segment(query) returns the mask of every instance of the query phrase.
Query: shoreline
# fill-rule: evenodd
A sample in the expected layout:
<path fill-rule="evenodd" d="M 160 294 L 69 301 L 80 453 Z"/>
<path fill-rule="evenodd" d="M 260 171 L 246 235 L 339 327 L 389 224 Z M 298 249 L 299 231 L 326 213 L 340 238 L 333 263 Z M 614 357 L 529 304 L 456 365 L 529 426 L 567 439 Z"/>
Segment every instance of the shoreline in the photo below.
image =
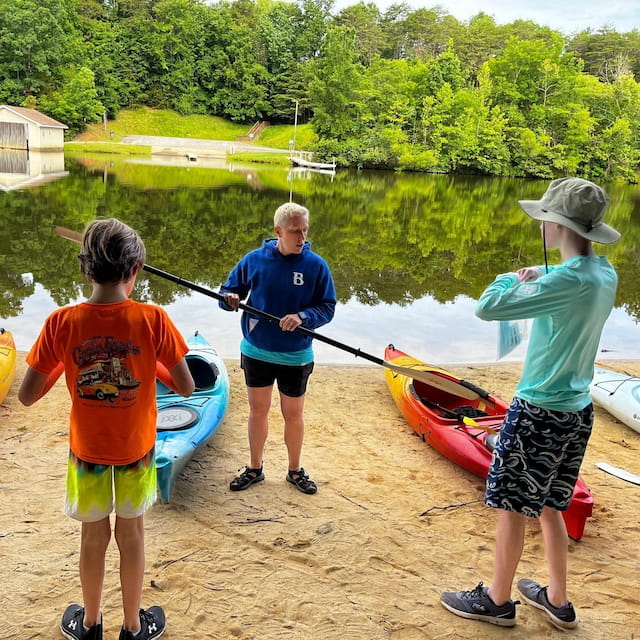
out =
<path fill-rule="evenodd" d="M 484 481 L 453 465 L 417 437 L 396 409 L 387 389 L 382 366 L 371 364 L 317 365 L 310 379 L 305 412 L 306 432 L 302 463 L 320 488 L 315 496 L 304 495 L 285 482 L 286 456 L 278 405 L 275 394 L 265 458 L 265 481 L 243 492 L 231 493 L 227 484 L 247 460 L 246 424 L 247 414 L 246 391 L 238 361 L 225 359 L 232 386 L 230 408 L 218 432 L 195 456 L 177 482 L 171 504 L 155 504 L 146 517 L 147 557 L 142 606 L 160 604 L 167 611 L 167 639 L 279 640 L 283 638 L 337 640 L 421 640 L 469 638 L 492 640 L 505 632 L 489 624 L 456 618 L 439 604 L 440 591 L 470 588 L 492 578 L 494 515 L 482 502 Z M 62 513 L 66 465 L 68 393 L 60 380 L 46 397 L 28 409 L 17 403 L 17 388 L 25 370 L 24 352 L 19 352 L 15 382 L 0 409 L 3 431 L 0 446 L 4 500 L 0 509 L 0 564 L 5 585 L 5 614 L 0 621 L 0 639 L 25 638 L 43 640 L 59 636 L 59 618 L 67 604 L 82 599 L 78 574 L 79 524 Z M 592 518 L 588 519 L 582 541 L 569 543 L 569 589 L 582 623 L 571 635 L 573 639 L 631 639 L 640 602 L 637 592 L 640 492 L 637 486 L 603 473 L 594 463 L 602 461 L 640 473 L 640 435 L 597 407 L 596 422 L 581 472 L 596 501 Z M 447 369 L 509 401 L 519 377 L 522 362 L 444 365 Z M 116 549 L 113 541 L 108 551 L 103 608 L 105 637 L 116 637 L 121 621 Z M 546 580 L 539 525 L 533 520 L 527 525 L 525 548 L 517 576 Z M 545 640 L 553 629 L 544 613 L 525 604 L 518 607 L 517 637 Z M 603 366 L 640 375 L 640 359 L 603 360 Z"/>

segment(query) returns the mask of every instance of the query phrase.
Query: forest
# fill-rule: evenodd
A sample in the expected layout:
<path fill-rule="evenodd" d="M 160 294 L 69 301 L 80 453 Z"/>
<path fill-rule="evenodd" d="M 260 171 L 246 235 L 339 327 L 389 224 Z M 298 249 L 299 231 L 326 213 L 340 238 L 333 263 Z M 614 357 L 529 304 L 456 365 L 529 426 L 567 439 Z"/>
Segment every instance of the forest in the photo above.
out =
<path fill-rule="evenodd" d="M 637 182 L 640 157 L 640 33 L 637 28 L 623 34 L 605 26 L 568 35 L 523 19 L 503 25 L 481 12 L 463 23 L 438 7 L 414 9 L 401 2 L 382 11 L 373 3 L 358 2 L 336 12 L 332 0 L 241 0 L 214 2 L 199 0 L 0 0 L 0 103 L 36 108 L 69 126 L 70 138 L 104 117 L 115 118 L 121 109 L 139 105 L 174 110 L 181 114 L 209 114 L 249 125 L 262 120 L 273 123 L 310 123 L 315 133 L 313 149 L 319 158 L 334 158 L 341 166 L 415 171 L 551 178 L 571 174 L 593 179 Z"/>

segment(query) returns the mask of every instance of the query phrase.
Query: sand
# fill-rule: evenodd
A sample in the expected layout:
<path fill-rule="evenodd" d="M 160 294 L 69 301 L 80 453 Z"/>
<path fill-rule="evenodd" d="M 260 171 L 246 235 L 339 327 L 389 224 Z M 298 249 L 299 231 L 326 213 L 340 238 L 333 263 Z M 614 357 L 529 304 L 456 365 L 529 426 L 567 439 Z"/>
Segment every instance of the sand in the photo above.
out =
<path fill-rule="evenodd" d="M 171 504 L 153 506 L 146 518 L 147 567 L 142 605 L 161 604 L 168 616 L 166 639 L 215 639 L 272 640 L 286 638 L 322 640 L 548 638 L 563 634 L 550 625 L 544 613 L 523 603 L 518 609 L 518 625 L 511 630 L 455 617 L 439 604 L 440 591 L 467 588 L 491 579 L 495 514 L 481 503 L 484 482 L 450 463 L 417 437 L 397 411 L 386 388 L 382 367 L 317 367 L 311 379 L 306 408 L 307 433 L 302 462 L 320 486 L 316 496 L 303 495 L 285 481 L 286 459 L 281 420 L 275 401 L 265 464 L 266 481 L 241 493 L 230 493 L 227 483 L 247 461 L 245 389 L 237 362 L 228 362 L 233 394 L 229 411 L 219 431 L 193 459 L 177 483 Z M 81 599 L 78 571 L 79 524 L 62 514 L 66 462 L 68 395 L 61 381 L 39 403 L 28 409 L 19 404 L 16 390 L 24 372 L 24 354 L 20 354 L 16 381 L 0 410 L 1 432 L 0 579 L 3 611 L 0 617 L 0 639 L 57 639 L 59 619 L 66 606 Z M 640 562 L 638 550 L 640 487 L 605 474 L 594 465 L 601 460 L 640 474 L 640 435 L 599 409 L 582 473 L 595 498 L 594 516 L 588 520 L 582 541 L 570 543 L 569 588 L 582 622 L 568 637 L 613 640 L 640 637 Z M 448 369 L 509 400 L 516 385 L 521 364 L 453 366 Z M 117 638 L 121 617 L 116 548 L 113 542 L 108 553 L 103 606 L 105 638 Z M 542 538 L 537 521 L 527 525 L 525 548 L 517 577 L 527 576 L 546 582 Z M 640 375 L 639 361 L 606 362 L 610 367 Z"/>

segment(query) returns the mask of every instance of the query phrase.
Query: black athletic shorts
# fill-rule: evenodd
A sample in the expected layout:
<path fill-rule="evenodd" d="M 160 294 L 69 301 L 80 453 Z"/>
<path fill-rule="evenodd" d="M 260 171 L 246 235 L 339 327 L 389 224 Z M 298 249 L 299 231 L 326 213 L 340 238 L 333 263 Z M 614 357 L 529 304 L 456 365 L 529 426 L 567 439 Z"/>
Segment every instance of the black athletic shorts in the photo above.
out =
<path fill-rule="evenodd" d="M 272 386 L 277 379 L 279 392 L 290 397 L 300 397 L 306 393 L 308 379 L 314 368 L 314 362 L 299 366 L 277 364 L 251 358 L 241 353 L 241 367 L 244 372 L 247 387 L 265 387 Z"/>

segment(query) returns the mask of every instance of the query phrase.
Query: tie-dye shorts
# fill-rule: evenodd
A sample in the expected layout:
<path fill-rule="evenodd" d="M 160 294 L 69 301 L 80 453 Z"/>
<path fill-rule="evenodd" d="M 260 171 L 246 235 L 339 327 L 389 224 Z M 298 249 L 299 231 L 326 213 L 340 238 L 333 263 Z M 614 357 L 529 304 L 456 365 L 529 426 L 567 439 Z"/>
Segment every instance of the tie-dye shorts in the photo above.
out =
<path fill-rule="evenodd" d="M 592 427 L 594 414 L 592 404 L 577 412 L 563 412 L 547 410 L 515 397 L 512 402 L 501 428 L 487 479 L 485 501 L 487 505 L 533 517 L 539 517 L 544 505 L 563 512 L 567 509 L 571 500 Z"/>
<path fill-rule="evenodd" d="M 70 450 L 67 468 L 67 487 L 65 513 L 74 519 L 84 522 L 94 522 L 107 517 L 114 509 L 117 516 L 124 518 L 135 518 L 145 513 L 155 502 L 157 490 L 155 455 L 155 449 L 136 462 L 125 465 L 105 465 L 86 462 L 80 459 Z"/>

